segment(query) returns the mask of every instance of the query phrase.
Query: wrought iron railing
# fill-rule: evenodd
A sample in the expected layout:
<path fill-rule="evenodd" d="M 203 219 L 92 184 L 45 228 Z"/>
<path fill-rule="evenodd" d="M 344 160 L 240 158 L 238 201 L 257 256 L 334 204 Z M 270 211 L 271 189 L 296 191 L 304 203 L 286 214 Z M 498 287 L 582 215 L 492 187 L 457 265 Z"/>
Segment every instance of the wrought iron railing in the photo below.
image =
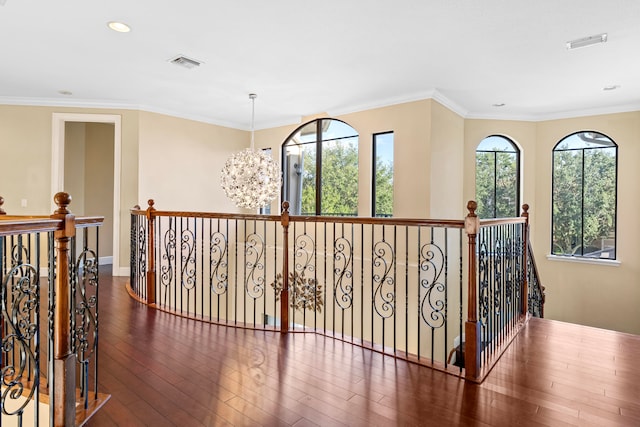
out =
<path fill-rule="evenodd" d="M 2 390 L 0 397 L 2 424 L 19 425 L 40 425 L 47 422 L 50 426 L 69 426 L 80 424 L 92 414 L 109 397 L 98 392 L 97 380 L 98 322 L 98 252 L 98 228 L 103 218 L 92 217 L 76 218 L 66 209 L 71 199 L 66 193 L 57 193 L 58 210 L 51 217 L 0 216 L 0 272 L 2 315 L 0 328 L 2 336 L 1 359 Z"/>
<path fill-rule="evenodd" d="M 482 374 L 480 367 L 491 363 L 492 357 L 483 356 L 475 368 L 469 369 L 463 359 L 465 336 L 469 339 L 468 322 L 474 318 L 479 331 L 477 351 L 494 354 L 527 315 L 521 296 L 525 285 L 525 217 L 479 224 L 472 211 L 466 220 L 430 220 L 383 218 L 290 216 L 286 208 L 281 215 L 251 215 L 158 211 L 150 199 L 148 209 L 134 208 L 131 212 L 131 275 L 130 292 L 139 300 L 178 315 L 240 327 L 291 332 L 315 332 L 356 344 L 382 353 L 428 365 L 477 380 Z M 475 240 L 477 232 L 481 250 L 466 251 L 465 229 Z M 464 317 L 464 309 L 479 308 L 481 315 Z M 489 264 L 490 268 L 476 270 L 475 265 Z M 494 282 L 496 270 L 501 272 L 500 281 Z"/>

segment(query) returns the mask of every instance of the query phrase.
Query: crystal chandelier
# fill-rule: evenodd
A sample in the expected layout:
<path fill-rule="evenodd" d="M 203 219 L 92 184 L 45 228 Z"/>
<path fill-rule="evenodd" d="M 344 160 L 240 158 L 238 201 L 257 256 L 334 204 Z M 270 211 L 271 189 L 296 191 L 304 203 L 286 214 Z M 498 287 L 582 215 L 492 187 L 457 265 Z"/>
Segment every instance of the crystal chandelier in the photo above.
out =
<path fill-rule="evenodd" d="M 221 172 L 221 185 L 227 197 L 231 199 L 238 207 L 252 209 L 265 206 L 278 195 L 281 187 L 281 172 L 277 163 L 263 150 L 256 151 L 254 147 L 254 123 L 256 94 L 249 94 L 252 104 L 251 133 L 251 147 L 235 154 L 228 158 Z"/>

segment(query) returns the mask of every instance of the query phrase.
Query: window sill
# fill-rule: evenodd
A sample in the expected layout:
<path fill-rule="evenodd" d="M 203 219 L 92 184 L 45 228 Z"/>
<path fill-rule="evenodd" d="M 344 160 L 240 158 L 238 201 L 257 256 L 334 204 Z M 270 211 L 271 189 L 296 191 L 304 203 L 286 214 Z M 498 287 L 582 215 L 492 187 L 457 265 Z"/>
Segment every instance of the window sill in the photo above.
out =
<path fill-rule="evenodd" d="M 615 267 L 619 267 L 622 263 L 618 260 L 594 258 L 563 256 L 547 254 L 547 259 L 551 261 L 559 261 L 579 263 L 587 264 L 602 265 L 610 266 Z"/>

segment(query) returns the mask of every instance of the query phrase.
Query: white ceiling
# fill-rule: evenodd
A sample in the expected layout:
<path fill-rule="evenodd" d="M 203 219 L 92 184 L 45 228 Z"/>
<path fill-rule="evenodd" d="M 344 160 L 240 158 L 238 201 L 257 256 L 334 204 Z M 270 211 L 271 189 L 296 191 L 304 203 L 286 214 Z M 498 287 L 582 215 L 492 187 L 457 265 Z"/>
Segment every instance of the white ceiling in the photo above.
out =
<path fill-rule="evenodd" d="M 632 0 L 257 0 L 63 0 L 7 0 L 0 8 L 0 103 L 9 104 L 94 106 L 144 109 L 239 128 L 248 129 L 250 120 L 249 92 L 256 92 L 256 128 L 299 122 L 302 116 L 324 112 L 334 115 L 423 98 L 434 98 L 465 117 L 538 120 L 596 113 L 640 110 L 640 1 Z M 565 48 L 566 41 L 607 32 L 608 43 L 570 51 Z M 204 65 L 190 70 L 166 62 L 180 54 L 202 61 Z M 117 33 L 107 28 L 107 21 L 123 21 L 132 27 L 131 33 Z M 607 85 L 620 85 L 616 91 L 603 91 Z"/>

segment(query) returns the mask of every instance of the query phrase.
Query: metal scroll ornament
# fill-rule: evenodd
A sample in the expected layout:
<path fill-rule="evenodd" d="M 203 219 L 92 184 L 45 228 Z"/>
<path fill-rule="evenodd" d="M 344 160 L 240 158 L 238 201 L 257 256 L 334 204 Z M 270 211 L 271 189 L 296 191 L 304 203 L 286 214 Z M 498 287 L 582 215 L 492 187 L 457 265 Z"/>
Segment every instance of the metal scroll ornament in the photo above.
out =
<path fill-rule="evenodd" d="M 95 252 L 91 250 L 84 250 L 78 258 L 75 268 L 76 276 L 76 297 L 77 299 L 75 311 L 76 318 L 74 332 L 74 348 L 79 363 L 87 363 L 89 359 L 95 351 L 95 347 L 97 342 L 97 298 L 98 276 L 98 260 Z"/>
<path fill-rule="evenodd" d="M 335 281 L 334 296 L 336 303 L 341 309 L 345 310 L 351 308 L 353 301 L 353 291 L 352 278 L 353 274 L 350 269 L 352 266 L 352 247 L 350 241 L 342 237 L 337 239 L 334 244 L 334 271 Z"/>
<path fill-rule="evenodd" d="M 192 290 L 196 285 L 196 270 L 195 245 L 196 237 L 193 231 L 187 229 L 182 231 L 181 238 L 181 286 L 186 290 Z"/>
<path fill-rule="evenodd" d="M 374 267 L 373 281 L 375 288 L 374 300 L 373 302 L 375 310 L 380 317 L 385 318 L 389 318 L 393 316 L 395 312 L 395 279 L 392 272 L 395 256 L 393 249 L 390 244 L 384 241 L 380 241 L 375 244 L 373 254 L 373 269 Z"/>
<path fill-rule="evenodd" d="M 39 379 L 39 356 L 37 344 L 39 303 L 39 287 L 37 270 L 34 266 L 22 263 L 13 267 L 7 274 L 2 284 L 2 318 L 4 326 L 2 341 L 2 366 L 1 370 L 2 384 L 2 390 L 0 401 L 3 414 L 10 415 L 21 414 L 34 397 Z M 30 380 L 34 382 L 29 385 Z"/>
<path fill-rule="evenodd" d="M 226 293 L 228 286 L 228 276 L 227 245 L 226 237 L 221 232 L 213 232 L 210 237 L 210 289 L 212 293 L 219 295 Z"/>
<path fill-rule="evenodd" d="M 446 319 L 446 286 L 440 279 L 445 266 L 445 258 L 444 253 L 440 247 L 432 242 L 421 247 L 420 254 L 420 283 L 422 290 L 421 295 L 420 314 L 423 321 L 433 329 L 444 326 Z"/>
<path fill-rule="evenodd" d="M 245 283 L 245 289 L 247 293 L 251 298 L 256 299 L 260 298 L 264 293 L 265 280 L 262 274 L 256 274 L 264 270 L 264 254 L 265 246 L 262 237 L 254 233 L 247 237 L 245 249 L 245 267 L 248 272 Z"/>

